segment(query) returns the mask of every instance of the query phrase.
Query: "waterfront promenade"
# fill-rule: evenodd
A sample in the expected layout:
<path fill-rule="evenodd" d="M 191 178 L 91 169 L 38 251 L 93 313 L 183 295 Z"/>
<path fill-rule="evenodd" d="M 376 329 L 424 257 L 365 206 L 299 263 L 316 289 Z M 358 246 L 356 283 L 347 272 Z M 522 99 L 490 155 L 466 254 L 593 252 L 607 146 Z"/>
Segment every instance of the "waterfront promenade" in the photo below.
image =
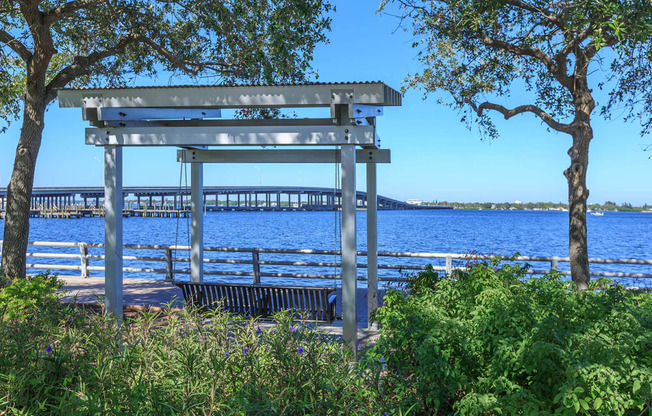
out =
<path fill-rule="evenodd" d="M 123 287 L 124 295 L 123 299 L 124 305 L 135 306 L 144 306 L 165 307 L 169 305 L 179 308 L 183 307 L 183 296 L 181 290 L 171 283 L 161 280 L 125 278 Z M 65 283 L 62 289 L 65 293 L 61 301 L 71 302 L 75 299 L 77 303 L 90 304 L 98 303 L 104 292 L 104 277 L 98 277 L 84 278 L 80 277 L 58 277 Z M 358 288 L 356 296 L 357 308 L 358 338 L 359 342 L 373 342 L 378 336 L 377 330 L 367 328 L 367 306 L 366 289 Z M 337 320 L 330 324 L 319 324 L 320 328 L 327 333 L 338 337 L 342 335 L 342 320 Z M 342 300 L 341 288 L 338 288 L 336 293 L 337 299 L 337 315 L 341 316 Z M 379 290 L 379 303 L 384 291 Z M 262 325 L 267 326 L 273 323 L 263 321 Z"/>

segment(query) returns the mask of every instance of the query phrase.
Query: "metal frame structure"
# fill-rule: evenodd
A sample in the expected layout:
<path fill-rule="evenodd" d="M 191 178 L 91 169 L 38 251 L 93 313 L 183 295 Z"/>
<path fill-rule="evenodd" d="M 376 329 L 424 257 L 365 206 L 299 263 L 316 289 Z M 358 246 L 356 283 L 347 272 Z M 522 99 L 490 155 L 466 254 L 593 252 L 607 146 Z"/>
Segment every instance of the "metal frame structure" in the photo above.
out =
<path fill-rule="evenodd" d="M 368 313 L 377 308 L 377 222 L 376 163 L 389 163 L 389 150 L 379 150 L 379 139 L 376 133 L 376 117 L 383 114 L 383 106 L 401 106 L 401 94 L 381 82 L 358 83 L 313 83 L 303 84 L 151 87 L 91 89 L 63 89 L 58 92 L 60 108 L 80 107 L 84 118 L 92 127 L 85 129 L 86 144 L 104 147 L 105 183 L 105 231 L 106 309 L 121 319 L 122 309 L 122 148 L 126 146 L 180 146 L 178 160 L 191 163 L 191 281 L 203 281 L 203 225 L 202 206 L 203 163 L 341 163 L 342 181 L 342 277 L 343 333 L 345 340 L 354 351 L 357 343 L 356 297 L 357 268 L 356 263 L 356 163 L 367 163 L 367 250 L 369 254 L 368 281 Z M 242 120 L 238 119 L 220 119 L 223 109 L 278 108 L 300 108 L 305 107 L 330 107 L 330 118 Z M 290 150 L 258 149 L 237 150 L 209 149 L 210 146 L 295 146 L 299 148 Z M 341 146 L 341 151 L 315 148 L 324 146 Z"/>

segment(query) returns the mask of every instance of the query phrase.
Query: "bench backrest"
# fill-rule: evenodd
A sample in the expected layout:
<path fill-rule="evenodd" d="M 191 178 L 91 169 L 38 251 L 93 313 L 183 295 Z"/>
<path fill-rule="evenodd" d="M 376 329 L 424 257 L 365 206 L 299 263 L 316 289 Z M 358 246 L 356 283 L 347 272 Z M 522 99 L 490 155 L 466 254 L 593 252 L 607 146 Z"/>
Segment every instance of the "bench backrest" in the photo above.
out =
<path fill-rule="evenodd" d="M 260 317 L 270 317 L 276 312 L 283 310 L 291 310 L 298 314 L 303 313 L 307 314 L 309 320 L 320 322 L 332 322 L 335 318 L 335 302 L 331 295 L 336 289 L 332 287 L 295 287 L 263 285 L 231 284 L 207 282 L 176 282 L 175 284 L 181 288 L 187 304 L 195 307 L 210 308 L 220 307 L 229 312 L 239 314 Z"/>

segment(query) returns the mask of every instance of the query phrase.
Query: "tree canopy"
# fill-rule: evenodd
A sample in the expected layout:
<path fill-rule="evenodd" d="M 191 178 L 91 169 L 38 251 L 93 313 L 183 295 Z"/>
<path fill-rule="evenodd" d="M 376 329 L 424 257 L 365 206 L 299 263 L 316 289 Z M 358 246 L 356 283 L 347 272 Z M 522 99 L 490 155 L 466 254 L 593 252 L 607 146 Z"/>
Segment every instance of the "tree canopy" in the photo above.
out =
<path fill-rule="evenodd" d="M 417 0 L 385 0 L 380 9 L 389 12 L 388 3 L 398 4 L 403 25 L 415 35 L 414 47 L 419 49 L 418 56 L 425 69 L 409 78 L 408 87 L 422 88 L 426 93 L 446 91 L 449 97 L 439 96 L 446 103 L 466 113 L 465 121 L 477 121 L 490 137 L 496 137 L 497 132 L 486 110 L 497 110 L 507 119 L 526 112 L 535 114 L 552 129 L 567 133 L 575 115 L 574 94 L 588 76 L 589 88 L 605 89 L 608 97 L 599 111 L 607 117 L 615 107 L 623 111 L 626 119 L 640 119 L 645 134 L 652 128 L 652 5 L 649 0 L 559 1 L 481 0 L 424 1 Z M 491 102 L 492 98 L 508 95 L 522 86 L 532 95 L 531 103 L 510 108 Z"/>
<path fill-rule="evenodd" d="M 309 71 L 314 47 L 325 40 L 331 21 L 327 14 L 333 7 L 325 0 L 202 1 L 190 0 L 130 0 L 0 1 L 1 28 L 0 36 L 0 117 L 6 121 L 19 118 L 27 77 L 37 71 L 45 70 L 47 100 L 51 101 L 56 95 L 56 89 L 68 86 L 114 86 L 128 84 L 137 76 L 149 77 L 161 72 L 213 78 L 254 82 L 303 81 Z M 48 56 L 47 68 L 30 68 L 30 63 Z"/>

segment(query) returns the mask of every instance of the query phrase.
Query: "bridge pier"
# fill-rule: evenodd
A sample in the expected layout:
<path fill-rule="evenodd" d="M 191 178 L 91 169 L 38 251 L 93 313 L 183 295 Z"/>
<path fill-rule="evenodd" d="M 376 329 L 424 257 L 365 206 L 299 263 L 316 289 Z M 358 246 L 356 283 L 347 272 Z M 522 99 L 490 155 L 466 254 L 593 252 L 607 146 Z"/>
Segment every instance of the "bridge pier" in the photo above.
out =
<path fill-rule="evenodd" d="M 230 187 L 204 187 L 202 203 L 207 204 L 209 196 L 215 195 L 215 209 L 220 209 L 220 198 L 225 196 L 226 202 L 225 208 L 244 211 L 259 209 L 279 211 L 314 210 L 338 210 L 342 205 L 341 192 L 328 188 L 294 187 L 260 187 L 253 186 L 240 188 Z M 34 188 L 31 200 L 31 206 L 33 210 L 46 209 L 50 212 L 56 205 L 58 209 L 65 209 L 71 205 L 82 204 L 85 212 L 80 215 L 98 215 L 98 211 L 90 212 L 91 204 L 96 210 L 101 209 L 100 200 L 104 194 L 104 190 L 98 187 L 76 188 Z M 136 201 L 140 210 L 146 203 L 148 209 L 154 208 L 154 197 L 160 198 L 161 206 L 165 206 L 166 198 L 171 198 L 175 210 L 186 210 L 188 204 L 185 199 L 189 194 L 188 190 L 181 190 L 177 187 L 132 187 L 122 189 L 125 202 L 130 194 Z M 380 210 L 401 209 L 436 209 L 445 207 L 418 207 L 378 195 L 376 208 Z M 368 196 L 363 192 L 356 192 L 356 208 L 369 208 Z M 7 200 L 6 188 L 0 188 L 0 210 L 6 210 Z M 124 211 L 130 215 L 141 215 L 134 212 Z M 57 210 L 51 213 L 58 215 Z M 184 215 L 180 213 L 173 215 Z"/>

